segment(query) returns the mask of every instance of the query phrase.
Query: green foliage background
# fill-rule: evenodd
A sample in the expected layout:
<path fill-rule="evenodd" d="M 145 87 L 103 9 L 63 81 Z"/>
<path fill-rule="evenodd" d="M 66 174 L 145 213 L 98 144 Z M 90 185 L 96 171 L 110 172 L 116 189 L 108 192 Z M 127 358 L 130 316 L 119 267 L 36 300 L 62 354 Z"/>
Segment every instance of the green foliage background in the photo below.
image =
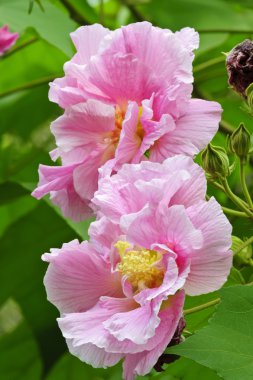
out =
<path fill-rule="evenodd" d="M 42 0 L 38 1 L 20 0 L 0 0 L 0 26 L 7 23 L 12 30 L 22 34 L 15 47 L 0 60 L 0 378 L 4 380 L 96 380 L 105 379 L 116 380 L 121 378 L 121 365 L 108 370 L 94 369 L 82 363 L 69 355 L 56 323 L 57 311 L 46 299 L 43 281 L 46 266 L 40 259 L 41 254 L 74 238 L 86 239 L 89 221 L 77 224 L 63 218 L 47 199 L 38 201 L 29 196 L 38 179 L 37 170 L 39 163 L 50 164 L 49 151 L 55 146 L 49 128 L 50 122 L 62 113 L 61 109 L 48 101 L 48 82 L 63 74 L 63 64 L 75 53 L 68 34 L 79 25 L 99 22 L 113 29 L 125 24 L 141 20 L 150 20 L 153 24 L 174 30 L 190 25 L 200 32 L 200 48 L 196 53 L 194 64 L 195 83 L 194 96 L 219 101 L 224 109 L 220 130 L 214 138 L 215 144 L 226 145 L 226 134 L 231 132 L 242 120 L 253 133 L 253 119 L 248 113 L 240 97 L 228 88 L 223 52 L 227 52 L 236 44 L 253 36 L 253 2 L 249 0 L 213 0 L 206 2 L 202 0 L 109 0 L 104 2 L 97 0 Z M 214 307 L 187 316 L 187 330 L 195 334 L 173 351 L 185 357 L 166 367 L 166 372 L 161 374 L 152 373 L 149 377 L 165 380 L 227 379 L 232 380 L 249 380 L 253 378 L 252 356 L 253 326 L 252 310 L 253 296 L 252 287 L 244 285 L 253 281 L 252 268 L 244 268 L 240 271 L 234 269 L 221 294 L 223 300 L 210 324 L 205 328 L 214 311 Z M 231 218 L 233 234 L 243 239 L 253 235 L 253 224 L 247 219 Z M 187 298 L 186 309 L 217 298 L 218 294 L 211 294 L 203 296 Z M 207 194 L 215 196 L 222 205 L 230 207 L 230 202 L 220 191 L 210 187 Z M 236 194 L 241 194 L 237 167 L 228 181 Z M 248 183 L 251 193 L 253 189 L 252 165 L 248 164 L 246 170 Z"/>

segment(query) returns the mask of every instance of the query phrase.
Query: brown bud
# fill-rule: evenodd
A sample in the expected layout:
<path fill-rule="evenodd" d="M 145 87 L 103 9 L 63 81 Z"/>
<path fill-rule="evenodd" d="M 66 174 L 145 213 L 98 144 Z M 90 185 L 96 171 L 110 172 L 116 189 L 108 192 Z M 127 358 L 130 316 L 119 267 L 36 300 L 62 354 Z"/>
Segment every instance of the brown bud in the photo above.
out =
<path fill-rule="evenodd" d="M 234 89 L 236 91 L 245 97 L 246 97 L 246 90 L 249 85 L 253 82 L 253 41 L 246 39 L 246 40 L 234 47 L 230 52 L 227 57 L 226 61 L 226 65 L 229 78 L 228 82 Z"/>

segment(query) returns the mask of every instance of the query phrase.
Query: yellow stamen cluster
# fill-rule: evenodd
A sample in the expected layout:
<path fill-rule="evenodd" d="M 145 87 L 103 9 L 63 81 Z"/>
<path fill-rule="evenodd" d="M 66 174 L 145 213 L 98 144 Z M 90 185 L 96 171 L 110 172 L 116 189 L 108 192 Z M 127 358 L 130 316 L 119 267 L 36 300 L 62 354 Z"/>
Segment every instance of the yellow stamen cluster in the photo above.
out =
<path fill-rule="evenodd" d="M 164 275 L 164 271 L 159 262 L 161 258 L 161 253 L 151 250 L 144 249 L 134 250 L 128 249 L 132 246 L 128 243 L 123 241 L 118 241 L 115 245 L 119 252 L 122 261 L 118 264 L 117 269 L 121 272 L 123 276 L 126 276 L 128 280 L 132 285 L 135 291 L 137 291 L 146 288 L 152 288 L 160 286 L 162 283 Z"/>

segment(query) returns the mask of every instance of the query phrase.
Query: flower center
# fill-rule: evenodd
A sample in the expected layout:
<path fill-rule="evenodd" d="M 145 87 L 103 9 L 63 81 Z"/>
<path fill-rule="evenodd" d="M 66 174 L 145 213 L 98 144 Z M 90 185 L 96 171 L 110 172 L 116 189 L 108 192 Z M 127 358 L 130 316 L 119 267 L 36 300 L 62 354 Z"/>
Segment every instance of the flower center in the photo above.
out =
<path fill-rule="evenodd" d="M 126 112 L 126 108 L 121 108 L 117 105 L 115 108 L 115 128 L 111 133 L 113 137 L 114 142 L 117 144 L 119 140 L 123 122 L 125 117 Z M 135 136 L 139 143 L 140 145 L 141 143 L 145 133 L 140 120 L 142 113 L 142 107 L 139 107 L 138 117 L 136 129 Z"/>
<path fill-rule="evenodd" d="M 127 277 L 128 281 L 133 285 L 135 291 L 140 290 L 146 288 L 152 288 L 160 286 L 162 283 L 164 275 L 164 270 L 160 263 L 160 261 L 162 254 L 158 252 L 153 250 L 143 249 L 128 249 L 132 246 L 128 242 L 122 241 L 118 241 L 115 245 L 116 249 L 117 248 L 121 258 L 121 262 L 117 265 L 117 270 L 122 273 L 122 275 Z"/>

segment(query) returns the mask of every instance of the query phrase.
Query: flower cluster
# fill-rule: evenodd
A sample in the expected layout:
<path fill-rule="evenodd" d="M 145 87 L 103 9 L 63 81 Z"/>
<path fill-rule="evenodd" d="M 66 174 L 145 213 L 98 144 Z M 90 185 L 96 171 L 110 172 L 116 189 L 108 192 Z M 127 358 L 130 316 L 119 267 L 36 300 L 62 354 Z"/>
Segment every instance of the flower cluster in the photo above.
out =
<path fill-rule="evenodd" d="M 206 200 L 206 182 L 204 171 L 193 161 L 192 157 L 209 143 L 218 127 L 221 109 L 217 103 L 191 98 L 193 49 L 198 46 L 198 34 L 188 27 L 176 33 L 156 28 L 146 22 L 129 25 L 113 32 L 98 25 L 80 28 L 71 35 L 78 52 L 65 66 L 65 77 L 51 83 L 50 98 L 65 109 L 64 114 L 52 124 L 52 131 L 56 138 L 57 148 L 51 154 L 53 159 L 61 158 L 62 166 L 40 166 L 40 182 L 33 194 L 39 198 L 50 192 L 53 202 L 60 206 L 64 215 L 80 221 L 95 213 L 96 219 L 89 227 L 90 240 L 79 243 L 77 239 L 43 255 L 43 260 L 49 262 L 45 282 L 48 298 L 60 311 L 59 325 L 71 353 L 95 367 L 109 367 L 123 359 L 123 378 L 133 380 L 136 375 L 145 375 L 155 366 L 159 367 L 168 359 L 161 358 L 167 346 L 181 341 L 180 335 L 184 326 L 182 319 L 185 295 L 198 295 L 219 289 L 226 281 L 231 265 L 231 226 L 215 199 Z"/>
<path fill-rule="evenodd" d="M 7 25 L 6 25 L 1 28 L 0 29 L 0 56 L 2 55 L 14 45 L 19 36 L 19 34 L 17 33 L 11 33 Z"/>

